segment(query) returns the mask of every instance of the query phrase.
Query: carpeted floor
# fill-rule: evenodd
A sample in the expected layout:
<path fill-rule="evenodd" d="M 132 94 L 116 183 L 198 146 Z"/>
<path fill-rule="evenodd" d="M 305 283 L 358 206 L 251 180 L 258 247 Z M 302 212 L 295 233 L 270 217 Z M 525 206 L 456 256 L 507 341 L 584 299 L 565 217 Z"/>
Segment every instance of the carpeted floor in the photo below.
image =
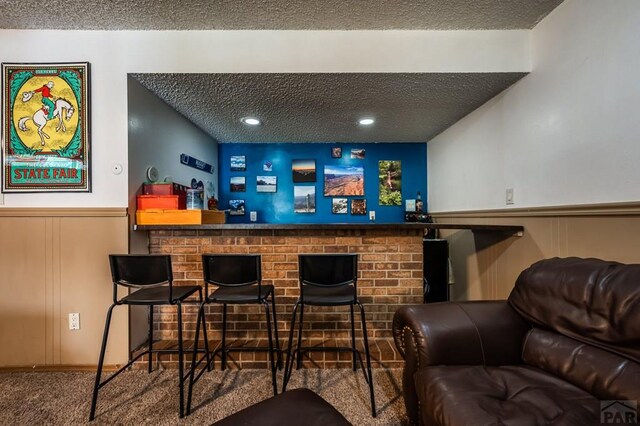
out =
<path fill-rule="evenodd" d="M 122 374 L 104 387 L 100 392 L 95 424 L 137 424 L 172 425 L 209 424 L 272 395 L 270 373 L 266 370 L 237 370 L 215 371 L 205 374 L 194 388 L 194 401 L 191 416 L 179 420 L 177 375 L 174 370 L 159 370 L 149 374 L 143 371 L 129 371 Z M 24 373 L 0 373 L 0 425 L 25 424 L 71 425 L 87 423 L 89 412 L 94 373 L 74 372 L 28 372 Z M 401 392 L 401 370 L 376 369 L 374 379 L 378 418 L 371 418 L 368 389 L 361 371 L 355 372 L 349 369 L 304 369 L 293 372 L 288 388 L 308 387 L 318 393 L 355 425 L 401 425 L 407 423 Z M 282 384 L 282 373 L 278 373 L 278 385 Z"/>

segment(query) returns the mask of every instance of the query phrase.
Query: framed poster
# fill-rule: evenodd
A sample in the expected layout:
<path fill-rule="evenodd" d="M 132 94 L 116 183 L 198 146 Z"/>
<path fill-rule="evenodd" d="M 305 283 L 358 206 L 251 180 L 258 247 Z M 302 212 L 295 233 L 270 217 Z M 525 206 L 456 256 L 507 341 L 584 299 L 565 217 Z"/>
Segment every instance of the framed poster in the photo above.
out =
<path fill-rule="evenodd" d="M 32 64 L 2 63 L 2 133 L 3 137 L 2 152 L 2 192 L 91 192 L 90 143 L 90 77 L 89 62 L 78 63 L 52 63 Z"/>

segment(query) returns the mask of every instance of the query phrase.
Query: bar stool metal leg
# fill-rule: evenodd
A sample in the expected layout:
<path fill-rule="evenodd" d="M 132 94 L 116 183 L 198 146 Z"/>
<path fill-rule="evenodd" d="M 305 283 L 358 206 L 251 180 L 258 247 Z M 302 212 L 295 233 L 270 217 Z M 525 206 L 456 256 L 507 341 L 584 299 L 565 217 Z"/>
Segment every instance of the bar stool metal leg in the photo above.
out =
<path fill-rule="evenodd" d="M 103 338 L 101 348 L 94 387 L 93 392 L 90 413 L 89 421 L 93 421 L 95 417 L 96 406 L 97 404 L 98 393 L 100 385 L 101 376 L 108 337 L 113 308 L 117 305 L 113 303 L 108 310 L 103 334 Z"/>
<path fill-rule="evenodd" d="M 177 302 L 178 336 L 178 345 L 179 363 L 178 367 L 179 371 L 179 382 L 180 404 L 180 418 L 184 418 L 184 370 L 184 355 L 183 350 L 182 329 L 183 325 L 182 320 L 182 304 Z"/>
<path fill-rule="evenodd" d="M 300 303 L 298 300 L 294 305 L 292 315 L 289 333 L 288 343 L 287 350 L 287 356 L 285 364 L 285 371 L 283 379 L 283 385 L 282 392 L 286 392 L 286 387 L 290 377 L 293 366 L 292 359 L 292 352 L 293 336 L 295 325 L 297 310 Z"/>
<path fill-rule="evenodd" d="M 367 367 L 368 377 L 368 381 L 370 393 L 372 416 L 376 418 L 376 411 L 374 391 L 373 378 L 371 367 L 370 355 L 366 325 L 365 312 L 363 305 L 359 301 L 356 303 L 360 306 L 363 335 L 365 350 Z"/>
<path fill-rule="evenodd" d="M 298 333 L 296 352 L 293 353 L 297 354 L 296 362 L 296 370 L 300 369 L 302 365 L 302 356 L 301 345 L 302 335 L 303 321 L 304 303 L 300 303 L 300 317 Z"/>
<path fill-rule="evenodd" d="M 274 326 L 275 337 L 277 356 L 277 365 L 278 369 L 282 370 L 283 366 L 282 365 L 282 352 L 278 332 L 278 326 L 276 314 L 275 292 L 275 288 L 271 296 L 272 310 Z"/>
<path fill-rule="evenodd" d="M 153 345 L 153 316 L 154 312 L 153 305 L 149 305 L 149 328 L 148 332 L 149 350 L 148 369 L 148 373 L 152 373 L 152 363 L 153 355 L 152 351 Z"/>
<path fill-rule="evenodd" d="M 223 325 L 222 332 L 221 355 L 221 370 L 225 370 L 226 366 L 226 335 L 227 313 L 227 305 L 223 303 L 223 321 L 222 319 Z"/>
<path fill-rule="evenodd" d="M 358 355 L 356 348 L 355 336 L 354 313 L 354 308 L 352 303 L 350 306 L 351 334 L 352 346 L 352 367 L 353 371 L 357 371 L 357 363 L 356 363 Z"/>
<path fill-rule="evenodd" d="M 192 357 L 191 366 L 189 374 L 189 383 L 187 403 L 187 408 L 186 412 L 188 416 L 191 412 L 192 392 L 193 388 L 197 357 L 198 345 L 200 329 L 200 322 L 205 321 L 204 310 L 204 302 L 202 302 L 199 309 L 196 324 L 193 352 L 192 353 Z M 207 355 L 207 367 L 209 364 L 210 360 Z M 207 341 L 206 334 L 205 335 L 205 345 Z M 208 354 L 208 347 L 207 352 Z"/>
<path fill-rule="evenodd" d="M 266 315 L 268 335 L 269 360 L 270 362 L 272 381 L 274 396 L 278 394 L 277 390 L 276 373 L 276 367 L 274 359 L 274 348 L 272 335 L 270 314 L 269 303 L 265 300 L 264 304 Z"/>

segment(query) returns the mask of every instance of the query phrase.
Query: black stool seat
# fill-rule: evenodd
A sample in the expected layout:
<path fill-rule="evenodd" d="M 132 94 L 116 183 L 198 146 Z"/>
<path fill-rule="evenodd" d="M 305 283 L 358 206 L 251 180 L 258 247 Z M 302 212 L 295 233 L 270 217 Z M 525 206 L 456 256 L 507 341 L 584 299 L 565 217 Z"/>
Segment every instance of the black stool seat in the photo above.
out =
<path fill-rule="evenodd" d="M 350 305 L 354 303 L 355 295 L 355 288 L 351 286 L 322 287 L 309 285 L 304 288 L 304 303 L 308 305 L 329 306 Z"/>
<path fill-rule="evenodd" d="M 108 308 L 92 396 L 89 420 L 94 421 L 99 390 L 144 355 L 148 355 L 148 372 L 152 373 L 154 353 L 157 359 L 161 354 L 178 353 L 179 409 L 180 418 L 184 417 L 184 382 L 189 377 L 184 375 L 184 352 L 182 310 L 182 304 L 197 301 L 200 305 L 204 299 L 201 286 L 174 286 L 171 259 L 170 255 L 126 255 L 108 255 L 111 269 L 113 290 L 113 304 Z M 101 379 L 113 309 L 117 306 L 143 305 L 148 306 L 149 313 L 148 320 L 148 348 L 134 357 L 130 350 L 128 363 L 123 366 L 104 380 Z M 177 315 L 177 335 L 178 349 L 153 349 L 153 332 L 154 308 L 158 305 L 170 305 L 175 306 Z M 118 287 L 124 287 L 135 291 L 118 300 Z M 207 363 L 211 360 L 206 332 L 203 325 L 205 352 Z M 197 293 L 197 299 L 189 301 L 185 299 Z M 199 311 L 198 324 L 204 317 L 204 313 Z M 198 352 L 197 347 L 194 343 L 194 357 Z"/>
<path fill-rule="evenodd" d="M 334 407 L 321 397 L 309 389 L 302 388 L 285 392 L 277 396 L 270 398 L 248 407 L 220 421 L 213 424 L 213 426 L 297 426 L 301 425 L 310 426 L 347 426 L 351 425 Z"/>
<path fill-rule="evenodd" d="M 277 386 L 276 369 L 282 366 L 282 358 L 278 335 L 274 285 L 262 285 L 261 270 L 261 256 L 244 254 L 204 254 L 202 258 L 205 287 L 205 298 L 200 307 L 200 312 L 196 325 L 195 338 L 189 383 L 189 391 L 187 401 L 187 415 L 191 410 L 191 406 L 193 386 L 205 371 L 209 371 L 216 355 L 220 354 L 222 371 L 226 368 L 226 360 L 228 352 L 245 351 L 267 351 L 271 369 L 273 393 L 277 395 Z M 264 305 L 268 339 L 268 347 L 227 347 L 226 342 L 227 314 L 227 306 L 237 304 L 253 304 Z M 212 357 L 206 359 L 206 365 L 196 374 L 196 370 L 205 358 L 197 359 L 198 342 L 200 330 L 200 324 L 206 323 L 205 306 L 210 303 L 222 304 L 222 337 L 220 347 L 215 350 Z M 216 290 L 209 294 L 209 285 L 217 286 Z M 275 335 L 275 345 L 271 324 L 271 315 L 273 315 L 273 331 Z M 277 356 L 277 366 L 274 358 L 274 352 Z"/>
<path fill-rule="evenodd" d="M 259 286 L 255 285 L 249 286 L 227 287 L 220 287 L 213 292 L 207 299 L 208 302 L 227 303 L 239 304 L 240 303 L 257 303 L 263 301 L 272 293 L 274 289 L 273 285 L 263 285 Z"/>
<path fill-rule="evenodd" d="M 369 388 L 372 416 L 376 417 L 375 399 L 364 307 L 357 296 L 358 264 L 358 254 L 302 254 L 298 256 L 300 296 L 294 305 L 288 339 L 287 358 L 283 380 L 283 392 L 287 391 L 286 387 L 291 375 L 295 358 L 297 370 L 302 367 L 302 358 L 304 353 L 315 351 L 352 352 L 352 367 L 355 372 L 357 368 L 357 360 L 359 360 L 364 376 Z M 351 348 L 339 347 L 302 347 L 302 337 L 304 310 L 305 305 L 326 306 L 349 306 L 351 323 Z M 356 348 L 356 342 L 354 318 L 354 308 L 357 304 L 361 314 L 362 332 L 367 366 L 365 367 L 360 353 Z M 298 307 L 300 311 L 299 316 L 298 335 L 296 348 L 292 353 L 293 337 Z"/>
<path fill-rule="evenodd" d="M 168 287 L 164 286 L 160 287 L 145 289 L 140 289 L 121 299 L 122 304 L 142 304 L 146 305 L 153 304 L 167 304 L 171 291 L 172 302 L 177 303 L 178 301 L 182 301 L 193 294 L 201 290 L 201 286 L 186 286 L 174 287 L 170 290 Z"/>

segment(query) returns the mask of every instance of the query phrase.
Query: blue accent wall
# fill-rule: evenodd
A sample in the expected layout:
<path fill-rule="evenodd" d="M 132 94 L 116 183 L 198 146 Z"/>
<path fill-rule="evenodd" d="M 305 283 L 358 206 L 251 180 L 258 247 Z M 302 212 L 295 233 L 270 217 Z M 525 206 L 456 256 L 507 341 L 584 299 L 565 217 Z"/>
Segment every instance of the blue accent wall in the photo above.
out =
<path fill-rule="evenodd" d="M 367 211 L 373 210 L 377 213 L 375 223 L 401 223 L 404 219 L 404 199 L 415 199 L 419 190 L 426 210 L 427 190 L 426 143 L 373 143 L 351 144 L 311 143 L 219 143 L 219 181 L 218 196 L 220 209 L 228 209 L 230 199 L 245 199 L 246 212 L 244 216 L 228 216 L 228 223 L 250 223 L 250 211 L 257 211 L 257 223 L 370 223 L 369 216 L 352 215 L 350 207 L 351 198 L 365 198 L 367 202 Z M 353 196 L 343 198 L 349 198 L 349 214 L 333 214 L 331 210 L 333 197 L 324 197 L 324 165 L 355 165 L 364 167 L 365 196 L 361 197 Z M 402 206 L 378 206 L 378 160 L 400 160 L 402 169 Z M 294 185 L 315 186 L 316 194 L 316 213 L 295 213 L 293 205 L 294 197 Z M 292 172 L 292 160 L 314 159 L 316 163 L 316 183 L 293 183 Z M 277 193 L 256 192 L 256 176 L 277 176 Z M 230 177 L 245 176 L 246 192 L 230 192 Z M 246 160 L 246 171 L 231 171 L 230 156 L 244 155 Z M 365 159 L 350 159 L 350 149 L 366 149 Z M 331 148 L 337 146 L 342 147 L 342 158 L 331 158 Z M 263 164 L 266 160 L 272 162 L 272 172 L 263 171 Z"/>

